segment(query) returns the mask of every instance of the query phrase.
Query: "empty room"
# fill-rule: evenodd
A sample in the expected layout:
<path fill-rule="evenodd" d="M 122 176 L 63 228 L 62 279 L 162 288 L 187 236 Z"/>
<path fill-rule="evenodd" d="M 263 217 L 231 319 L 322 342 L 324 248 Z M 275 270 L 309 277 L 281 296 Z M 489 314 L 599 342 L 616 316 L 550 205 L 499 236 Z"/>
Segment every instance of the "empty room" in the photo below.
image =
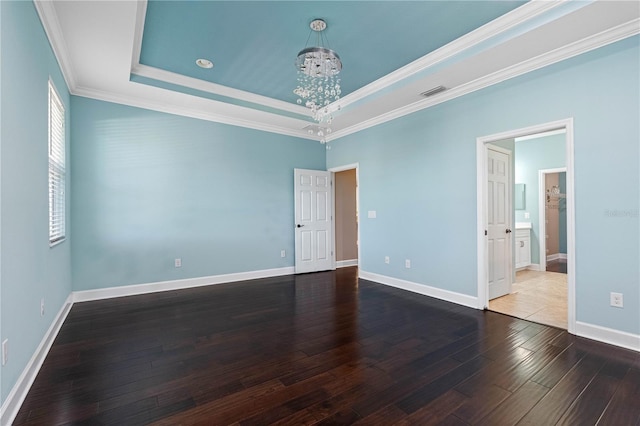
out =
<path fill-rule="evenodd" d="M 112 424 L 117 425 L 265 424 L 640 425 L 640 3 L 633 1 L 74 1 L 0 1 L 0 425 Z"/>

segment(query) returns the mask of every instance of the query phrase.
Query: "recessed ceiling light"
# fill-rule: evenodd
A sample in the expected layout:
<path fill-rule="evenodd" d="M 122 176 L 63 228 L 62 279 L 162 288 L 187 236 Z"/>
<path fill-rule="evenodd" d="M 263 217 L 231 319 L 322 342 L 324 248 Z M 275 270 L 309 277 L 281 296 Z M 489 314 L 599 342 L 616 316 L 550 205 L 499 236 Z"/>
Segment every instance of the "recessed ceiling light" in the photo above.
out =
<path fill-rule="evenodd" d="M 207 69 L 213 68 L 213 62 L 210 62 L 212 61 L 205 59 L 201 58 L 196 60 L 196 63 L 199 67 Z"/>

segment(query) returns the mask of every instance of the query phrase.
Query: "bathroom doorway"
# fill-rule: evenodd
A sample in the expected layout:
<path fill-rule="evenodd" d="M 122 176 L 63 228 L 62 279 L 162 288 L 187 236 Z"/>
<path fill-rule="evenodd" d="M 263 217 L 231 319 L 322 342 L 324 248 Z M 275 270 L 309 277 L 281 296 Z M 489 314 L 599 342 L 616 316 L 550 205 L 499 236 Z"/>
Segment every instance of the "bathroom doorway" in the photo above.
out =
<path fill-rule="evenodd" d="M 515 131 L 478 139 L 480 154 L 489 143 L 512 147 L 514 160 L 513 211 L 513 264 L 514 270 L 511 294 L 490 300 L 486 283 L 488 268 L 485 237 L 480 240 L 478 248 L 480 253 L 479 264 L 479 298 L 485 297 L 487 309 L 524 319 L 563 328 L 573 333 L 575 328 L 575 268 L 572 249 L 574 242 L 573 205 L 571 201 L 573 192 L 572 124 L 570 120 L 554 128 L 540 126 L 538 131 Z M 547 184 L 546 179 L 539 183 L 542 171 L 554 172 L 553 176 L 549 173 L 549 203 L 547 203 Z M 547 218 L 546 210 L 562 211 L 564 217 Z M 479 186 L 479 204 L 486 197 Z M 479 158 L 479 170 L 487 165 Z M 549 232 L 553 232 L 552 245 L 548 241 Z M 484 227 L 486 221 L 478 210 Z M 559 236 L 562 229 L 565 237 Z M 563 270 L 557 273 L 555 268 Z"/>

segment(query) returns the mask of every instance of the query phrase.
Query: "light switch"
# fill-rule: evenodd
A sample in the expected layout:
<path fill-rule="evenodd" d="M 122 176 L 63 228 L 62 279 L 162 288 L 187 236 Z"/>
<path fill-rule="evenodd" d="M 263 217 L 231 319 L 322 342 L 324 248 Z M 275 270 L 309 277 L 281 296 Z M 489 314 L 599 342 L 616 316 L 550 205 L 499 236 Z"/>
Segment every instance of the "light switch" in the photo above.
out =
<path fill-rule="evenodd" d="M 376 218 L 377 214 L 377 212 L 373 210 L 369 211 L 368 212 L 368 218 Z"/>

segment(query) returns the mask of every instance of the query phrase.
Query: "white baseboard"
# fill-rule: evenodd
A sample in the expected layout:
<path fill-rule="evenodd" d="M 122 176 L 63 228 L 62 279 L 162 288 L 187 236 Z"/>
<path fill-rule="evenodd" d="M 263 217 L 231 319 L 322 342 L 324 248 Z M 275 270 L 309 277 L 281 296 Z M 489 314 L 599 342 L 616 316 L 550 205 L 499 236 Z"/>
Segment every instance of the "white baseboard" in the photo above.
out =
<path fill-rule="evenodd" d="M 553 254 L 546 256 L 546 261 L 549 262 L 555 261 L 558 260 L 567 260 L 567 254 L 565 253 L 557 253 Z"/>
<path fill-rule="evenodd" d="M 354 266 L 358 266 L 358 259 L 350 259 L 352 260 L 348 260 L 336 261 L 336 268 L 340 268 Z"/>
<path fill-rule="evenodd" d="M 73 302 L 80 302 L 143 294 L 165 291 L 182 289 L 247 280 L 295 274 L 294 267 L 280 268 L 236 273 L 194 278 L 150 283 L 113 287 L 91 290 L 76 291 L 72 292 Z"/>
<path fill-rule="evenodd" d="M 428 296 L 476 309 L 478 308 L 478 301 L 477 297 L 463 294 L 404 280 L 364 271 L 360 271 L 359 276 L 360 278 L 368 280 Z"/>
<path fill-rule="evenodd" d="M 576 321 L 575 334 L 579 336 L 618 346 L 640 352 L 640 335 L 625 332 L 591 324 L 578 321 Z"/>
<path fill-rule="evenodd" d="M 12 424 L 46 357 L 55 339 L 73 304 L 71 294 L 67 299 L 54 319 L 39 345 L 5 400 L 0 409 L 0 425 L 8 425 Z"/>
<path fill-rule="evenodd" d="M 524 267 L 516 268 L 516 272 L 523 271 L 523 270 L 540 271 L 542 270 L 539 264 L 530 264 Z"/>

